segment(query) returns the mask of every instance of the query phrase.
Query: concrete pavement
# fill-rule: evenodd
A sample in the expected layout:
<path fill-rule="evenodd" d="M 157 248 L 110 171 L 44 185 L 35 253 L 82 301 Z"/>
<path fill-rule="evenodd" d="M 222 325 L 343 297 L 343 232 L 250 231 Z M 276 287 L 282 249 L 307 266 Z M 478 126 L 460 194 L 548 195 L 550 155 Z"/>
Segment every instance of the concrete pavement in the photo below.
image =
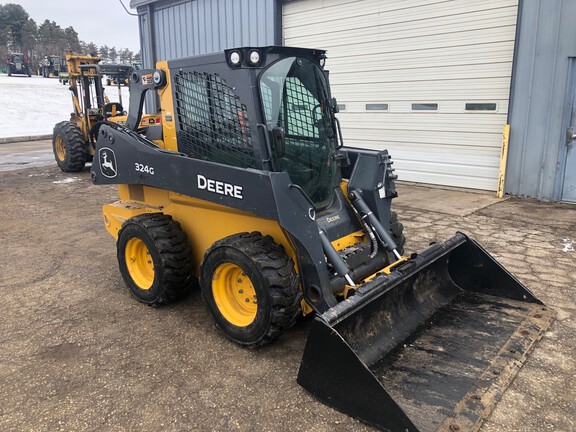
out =
<path fill-rule="evenodd" d="M 32 167 L 38 167 L 56 164 L 52 149 L 52 143 L 51 139 L 44 136 L 40 136 L 33 140 L 26 140 L 27 137 L 17 137 L 23 139 L 11 138 L 0 139 L 0 172 Z"/>

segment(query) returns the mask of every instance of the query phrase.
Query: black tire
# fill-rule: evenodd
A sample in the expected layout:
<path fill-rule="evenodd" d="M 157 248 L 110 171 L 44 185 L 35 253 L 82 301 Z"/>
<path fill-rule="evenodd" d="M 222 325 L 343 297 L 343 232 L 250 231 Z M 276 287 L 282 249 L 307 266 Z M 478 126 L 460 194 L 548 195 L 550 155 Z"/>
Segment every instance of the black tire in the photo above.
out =
<path fill-rule="evenodd" d="M 120 271 L 125 283 L 133 295 L 140 301 L 151 306 L 160 306 L 174 301 L 184 296 L 197 283 L 193 275 L 192 250 L 185 233 L 178 222 L 174 221 L 171 216 L 160 213 L 148 213 L 131 218 L 124 222 L 118 236 L 117 247 L 117 257 Z"/>
<path fill-rule="evenodd" d="M 216 242 L 206 253 L 202 264 L 200 282 L 202 298 L 217 327 L 231 340 L 243 346 L 256 347 L 269 343 L 278 337 L 293 325 L 300 313 L 300 303 L 301 297 L 298 285 L 298 277 L 293 263 L 286 254 L 283 247 L 275 243 L 270 236 L 263 237 L 259 232 L 236 234 Z M 247 288 L 245 293 L 242 288 Z"/>
<path fill-rule="evenodd" d="M 64 121 L 55 125 L 53 132 L 53 137 L 52 142 L 55 159 L 60 169 L 64 172 L 78 172 L 82 171 L 87 160 L 88 149 L 88 145 L 80 128 L 75 124 L 69 121 Z"/>
<path fill-rule="evenodd" d="M 390 217 L 390 224 L 389 226 L 391 235 L 393 239 L 397 246 L 397 251 L 401 256 L 404 252 L 404 248 L 406 239 L 403 233 L 403 225 L 398 219 L 397 213 L 392 211 Z M 396 260 L 394 257 L 394 261 Z"/>

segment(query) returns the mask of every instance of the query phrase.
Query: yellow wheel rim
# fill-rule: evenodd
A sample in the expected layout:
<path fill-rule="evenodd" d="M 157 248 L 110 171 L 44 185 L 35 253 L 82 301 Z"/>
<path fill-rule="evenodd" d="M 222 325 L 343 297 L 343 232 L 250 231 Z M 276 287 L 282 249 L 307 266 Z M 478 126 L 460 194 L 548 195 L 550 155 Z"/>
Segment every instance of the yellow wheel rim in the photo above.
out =
<path fill-rule="evenodd" d="M 133 237 L 126 243 L 125 252 L 125 258 L 127 269 L 134 283 L 142 290 L 147 290 L 151 288 L 154 281 L 154 266 L 152 258 L 148 249 L 144 242 L 139 238 Z"/>
<path fill-rule="evenodd" d="M 66 157 L 66 148 L 64 142 L 64 141 L 61 135 L 56 135 L 55 140 L 55 147 L 57 156 L 60 161 L 64 161 Z"/>
<path fill-rule="evenodd" d="M 251 280 L 239 266 L 231 263 L 224 263 L 217 268 L 214 274 L 212 282 L 212 290 L 213 296 L 219 311 L 226 320 L 232 324 L 239 327 L 245 327 L 251 324 L 256 318 L 258 306 L 256 292 Z"/>

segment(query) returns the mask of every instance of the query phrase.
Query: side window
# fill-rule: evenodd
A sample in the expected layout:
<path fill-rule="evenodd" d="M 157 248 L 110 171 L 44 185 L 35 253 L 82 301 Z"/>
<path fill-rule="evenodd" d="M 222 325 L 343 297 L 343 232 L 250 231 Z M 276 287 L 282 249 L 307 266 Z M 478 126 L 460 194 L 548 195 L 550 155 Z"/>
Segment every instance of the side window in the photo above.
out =
<path fill-rule="evenodd" d="M 271 117 L 273 117 L 272 108 L 272 90 L 269 84 L 263 82 L 260 87 L 266 123 L 270 125 L 276 120 Z"/>
<path fill-rule="evenodd" d="M 314 125 L 315 121 L 321 119 L 320 107 L 319 103 L 298 78 L 289 76 L 286 80 L 285 92 L 286 90 L 286 100 L 288 104 L 287 135 L 314 138 L 319 138 L 318 130 Z"/>

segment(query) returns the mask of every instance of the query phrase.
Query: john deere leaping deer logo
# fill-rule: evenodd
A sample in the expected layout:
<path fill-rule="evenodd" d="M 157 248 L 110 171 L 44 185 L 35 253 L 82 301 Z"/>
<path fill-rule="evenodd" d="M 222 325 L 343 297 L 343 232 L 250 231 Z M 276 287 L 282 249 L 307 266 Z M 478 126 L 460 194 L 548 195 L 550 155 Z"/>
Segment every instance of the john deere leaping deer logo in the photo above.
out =
<path fill-rule="evenodd" d="M 101 171 L 104 176 L 109 178 L 113 178 L 117 176 L 117 165 L 114 151 L 111 148 L 104 147 L 99 150 L 99 157 L 100 167 Z"/>

